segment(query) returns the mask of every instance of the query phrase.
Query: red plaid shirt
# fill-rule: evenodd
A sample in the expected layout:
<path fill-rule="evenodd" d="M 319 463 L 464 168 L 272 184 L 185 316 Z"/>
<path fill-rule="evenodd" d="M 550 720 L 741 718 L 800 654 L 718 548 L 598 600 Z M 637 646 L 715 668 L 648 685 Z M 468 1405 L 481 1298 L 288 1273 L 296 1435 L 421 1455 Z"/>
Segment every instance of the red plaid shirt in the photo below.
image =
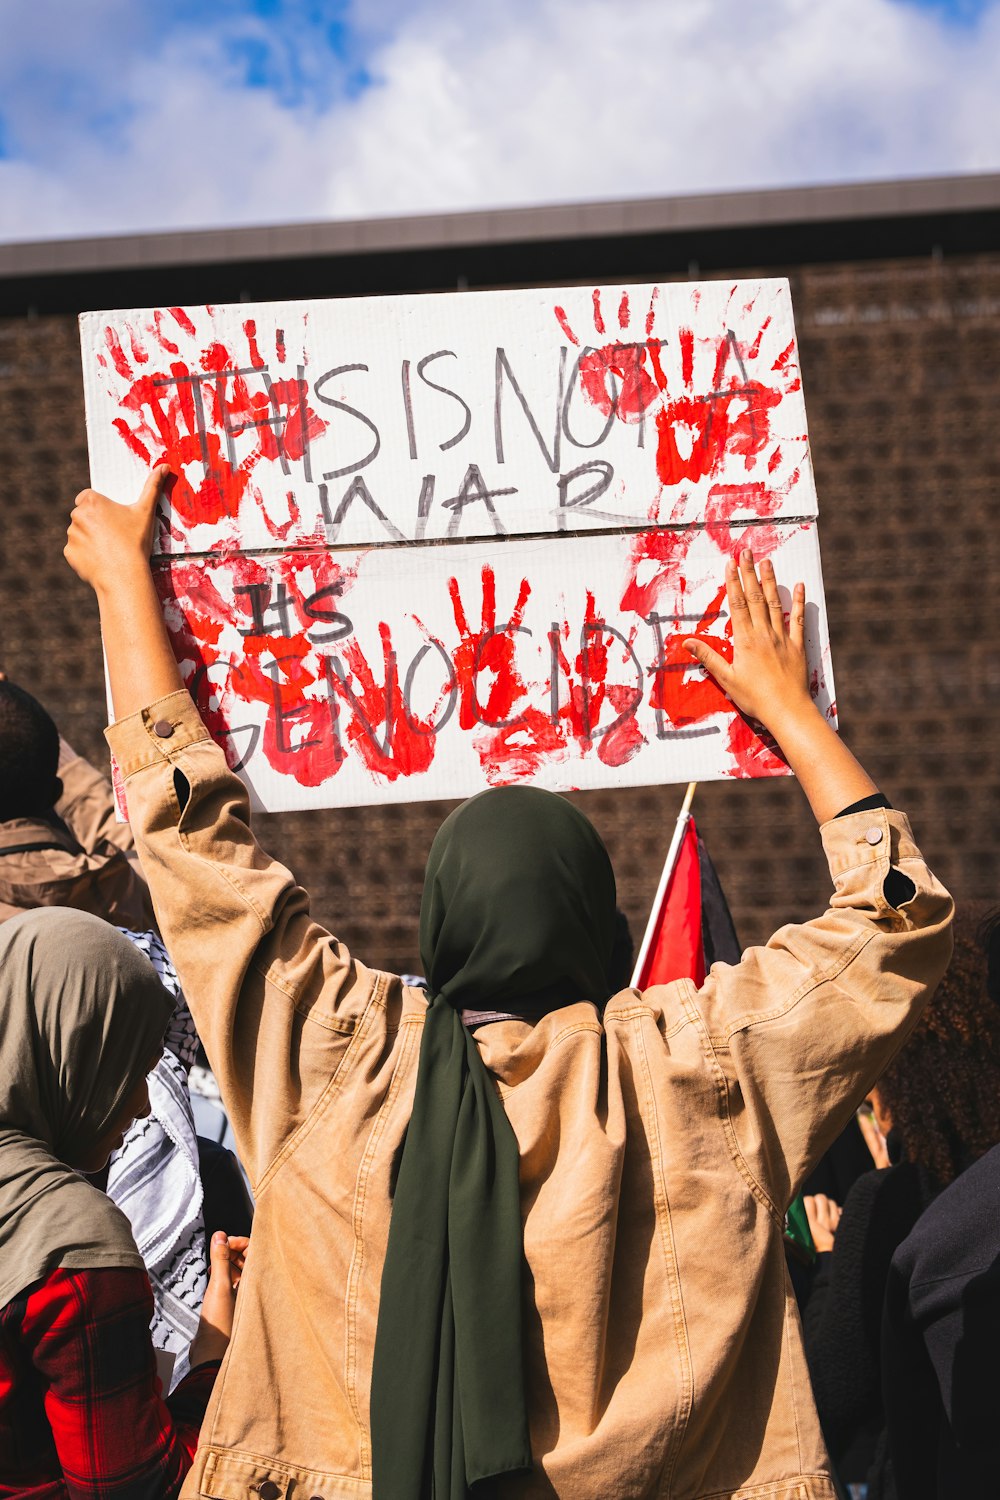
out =
<path fill-rule="evenodd" d="M 187 1376 L 165 1403 L 162 1397 L 149 1330 L 154 1303 L 145 1272 L 136 1269 L 110 1268 L 78 1271 L 57 1270 L 13 1300 L 0 1313 L 0 1497 L 22 1500 L 169 1500 L 177 1495 L 193 1458 L 204 1413 L 218 1366 L 206 1363 Z"/>

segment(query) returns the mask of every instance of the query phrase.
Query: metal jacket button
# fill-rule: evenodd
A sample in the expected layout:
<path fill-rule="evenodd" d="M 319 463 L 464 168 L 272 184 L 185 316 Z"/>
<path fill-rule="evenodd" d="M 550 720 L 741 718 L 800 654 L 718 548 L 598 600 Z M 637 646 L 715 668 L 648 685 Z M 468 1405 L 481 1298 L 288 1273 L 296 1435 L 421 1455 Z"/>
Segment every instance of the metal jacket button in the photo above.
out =
<path fill-rule="evenodd" d="M 882 841 L 883 833 L 880 827 L 873 825 L 866 830 L 865 837 L 868 843 L 873 846 L 877 845 Z"/>
<path fill-rule="evenodd" d="M 153 726 L 153 731 L 158 737 L 166 739 L 171 737 L 174 732 L 174 726 L 169 720 L 163 719 L 158 719 Z M 275 1496 L 279 1492 L 275 1489 Z"/>
<path fill-rule="evenodd" d="M 274 1481 L 266 1479 L 261 1481 L 253 1488 L 261 1500 L 277 1500 L 280 1495 L 280 1488 Z"/>

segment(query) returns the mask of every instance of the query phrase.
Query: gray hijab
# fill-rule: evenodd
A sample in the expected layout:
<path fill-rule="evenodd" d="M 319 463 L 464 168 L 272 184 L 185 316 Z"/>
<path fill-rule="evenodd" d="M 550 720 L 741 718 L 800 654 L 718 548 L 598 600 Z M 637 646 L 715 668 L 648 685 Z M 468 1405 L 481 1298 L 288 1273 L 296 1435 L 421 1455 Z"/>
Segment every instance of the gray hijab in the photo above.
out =
<path fill-rule="evenodd" d="M 143 1267 L 128 1221 L 109 1199 L 65 1163 L 67 1155 L 79 1160 L 107 1131 L 160 1044 L 174 1005 L 149 962 L 119 931 L 92 915 L 68 909 L 48 908 L 26 912 L 0 926 L 0 1307 L 55 1268 Z"/>

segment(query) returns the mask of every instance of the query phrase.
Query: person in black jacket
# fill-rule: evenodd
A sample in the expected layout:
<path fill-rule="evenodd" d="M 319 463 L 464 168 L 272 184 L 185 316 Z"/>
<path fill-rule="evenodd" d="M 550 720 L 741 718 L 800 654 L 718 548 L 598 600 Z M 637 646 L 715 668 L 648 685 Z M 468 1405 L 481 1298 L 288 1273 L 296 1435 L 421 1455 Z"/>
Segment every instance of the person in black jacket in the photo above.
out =
<path fill-rule="evenodd" d="M 1000 1352 L 1000 1144 L 975 1163 L 935 1200 L 894 1255 L 887 1286 L 882 1337 L 882 1373 L 888 1440 L 897 1493 L 901 1500 L 994 1500 L 1000 1490 L 1000 1446 L 998 1356 Z"/>
<path fill-rule="evenodd" d="M 821 1423 L 834 1465 L 843 1484 L 869 1483 L 869 1500 L 886 1500 L 897 1495 L 884 1437 L 881 1358 L 882 1308 L 893 1255 L 939 1192 L 1000 1140 L 1000 1009 L 987 988 L 987 954 L 980 928 L 981 909 L 959 909 L 954 923 L 955 951 L 951 967 L 924 1015 L 871 1096 L 878 1131 L 871 1134 L 876 1168 L 857 1179 L 842 1206 L 819 1194 L 805 1198 L 819 1265 L 803 1321 L 807 1357 Z"/>

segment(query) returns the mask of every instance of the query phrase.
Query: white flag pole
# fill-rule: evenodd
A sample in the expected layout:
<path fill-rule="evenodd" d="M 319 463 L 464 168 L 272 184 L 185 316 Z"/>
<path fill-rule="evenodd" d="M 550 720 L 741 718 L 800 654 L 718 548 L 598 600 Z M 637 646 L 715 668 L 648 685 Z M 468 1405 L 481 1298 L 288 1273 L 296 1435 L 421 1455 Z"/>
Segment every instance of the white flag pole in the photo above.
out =
<path fill-rule="evenodd" d="M 651 909 L 650 914 L 634 968 L 631 984 L 634 988 L 639 986 L 641 974 L 654 938 L 658 918 L 667 889 L 677 861 L 685 832 L 691 816 L 691 807 L 697 786 L 697 782 L 689 782 L 676 824 Z"/>

